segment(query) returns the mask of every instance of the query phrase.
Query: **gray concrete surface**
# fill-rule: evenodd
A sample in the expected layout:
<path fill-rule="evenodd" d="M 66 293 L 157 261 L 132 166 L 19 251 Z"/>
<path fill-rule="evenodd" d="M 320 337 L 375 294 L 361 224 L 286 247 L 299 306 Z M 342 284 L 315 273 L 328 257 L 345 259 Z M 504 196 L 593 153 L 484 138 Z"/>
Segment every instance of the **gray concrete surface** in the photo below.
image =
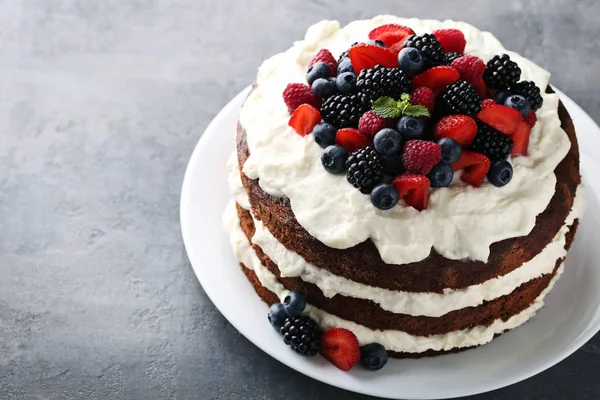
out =
<path fill-rule="evenodd" d="M 600 122 L 600 23 L 600 4 L 592 0 L 379 1 L 269 0 L 248 1 L 137 0 L 0 0 L 0 399 L 304 399 L 365 399 L 309 379 L 276 362 L 245 339 L 223 318 L 203 292 L 187 261 L 179 231 L 178 200 L 186 162 L 209 121 L 230 98 L 251 82 L 262 59 L 287 48 L 313 21 L 336 17 L 344 22 L 385 12 L 408 16 L 462 19 L 494 32 L 508 47 L 524 54 L 554 72 L 553 82 Z M 501 400 L 526 399 L 600 399 L 600 335 L 591 341 L 562 363 L 525 382 L 471 399 Z"/>

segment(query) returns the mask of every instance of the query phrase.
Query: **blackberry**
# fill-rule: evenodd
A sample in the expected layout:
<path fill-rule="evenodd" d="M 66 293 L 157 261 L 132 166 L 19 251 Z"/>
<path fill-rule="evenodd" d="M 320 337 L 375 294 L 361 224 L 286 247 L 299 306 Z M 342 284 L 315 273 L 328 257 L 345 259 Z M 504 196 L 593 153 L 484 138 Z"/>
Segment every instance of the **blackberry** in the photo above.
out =
<path fill-rule="evenodd" d="M 377 153 L 375 149 L 370 146 L 359 150 L 351 154 L 346 162 L 348 170 L 347 178 L 348 182 L 365 194 L 369 194 L 374 187 L 383 179 L 383 168 L 381 160 L 381 156 Z"/>
<path fill-rule="evenodd" d="M 506 53 L 500 56 L 498 54 L 488 61 L 486 65 L 486 69 L 483 76 L 484 81 L 488 87 L 498 89 L 506 89 L 515 84 L 519 81 L 521 70 L 517 64 L 513 61 L 510 58 Z"/>
<path fill-rule="evenodd" d="M 372 102 L 383 96 L 390 96 L 398 101 L 403 93 L 410 93 L 412 88 L 412 83 L 407 73 L 398 68 L 386 68 L 380 65 L 377 65 L 373 68 L 362 70 L 358 77 L 356 85 L 359 92 L 358 94 L 363 105 L 370 109 Z"/>
<path fill-rule="evenodd" d="M 320 331 L 316 322 L 308 316 L 299 316 L 295 317 L 288 317 L 280 329 L 285 344 L 290 346 L 292 350 L 299 354 L 306 356 L 314 356 L 318 353 L 320 345 Z"/>
<path fill-rule="evenodd" d="M 411 35 L 407 40 L 404 45 L 405 48 L 409 47 L 416 48 L 420 50 L 426 62 L 426 67 L 431 67 L 445 64 L 446 59 L 443 48 L 434 35 L 426 33 L 422 35 Z"/>
<path fill-rule="evenodd" d="M 471 146 L 471 150 L 481 153 L 488 157 L 492 161 L 506 160 L 512 151 L 514 144 L 513 140 L 507 136 L 497 131 L 493 128 L 481 122 L 478 127 L 478 132 Z"/>
<path fill-rule="evenodd" d="M 522 96 L 526 98 L 529 102 L 532 109 L 536 111 L 542 106 L 543 102 L 543 97 L 542 99 L 540 88 L 536 86 L 534 82 L 530 81 L 522 81 L 510 87 L 510 92 L 513 94 L 517 94 Z"/>
<path fill-rule="evenodd" d="M 454 60 L 463 56 L 463 54 L 458 53 L 454 52 L 450 52 L 445 54 L 445 65 L 450 65 Z"/>
<path fill-rule="evenodd" d="M 481 99 L 475 87 L 470 83 L 459 79 L 458 81 L 447 86 L 445 91 L 443 94 L 442 99 L 448 111 L 452 114 L 461 114 L 472 115 L 478 113 L 480 110 Z"/>
<path fill-rule="evenodd" d="M 356 128 L 358 125 L 359 119 L 366 110 L 357 94 L 350 94 L 346 95 L 339 94 L 326 98 L 321 107 L 321 116 L 324 121 L 339 128 L 351 127 Z"/>

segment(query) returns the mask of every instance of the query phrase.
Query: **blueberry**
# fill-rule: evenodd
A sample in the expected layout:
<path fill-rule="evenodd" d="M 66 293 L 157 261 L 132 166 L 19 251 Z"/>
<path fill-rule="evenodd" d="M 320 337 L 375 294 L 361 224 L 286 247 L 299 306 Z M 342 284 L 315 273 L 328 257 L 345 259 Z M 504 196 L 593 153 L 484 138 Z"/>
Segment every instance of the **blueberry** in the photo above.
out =
<path fill-rule="evenodd" d="M 520 95 L 510 95 L 504 100 L 504 105 L 515 109 L 521 112 L 522 116 L 527 116 L 527 115 L 531 109 L 530 103 L 524 96 Z"/>
<path fill-rule="evenodd" d="M 401 174 L 405 172 L 400 156 L 396 155 L 397 156 L 382 156 L 381 160 L 384 171 L 386 175 L 392 176 L 396 176 Z"/>
<path fill-rule="evenodd" d="M 324 168 L 329 172 L 333 174 L 341 173 L 346 171 L 346 161 L 348 157 L 348 153 L 345 149 L 338 145 L 329 145 L 323 152 L 321 157 L 321 161 Z"/>
<path fill-rule="evenodd" d="M 404 143 L 404 141 L 400 133 L 395 130 L 388 128 L 384 128 L 378 132 L 374 137 L 374 147 L 377 152 L 384 156 L 399 155 Z"/>
<path fill-rule="evenodd" d="M 455 162 L 461 157 L 462 149 L 460 145 L 457 141 L 449 137 L 445 137 L 440 139 L 437 143 L 440 146 L 442 154 L 442 161 L 449 163 Z"/>
<path fill-rule="evenodd" d="M 505 100 L 511 95 L 508 91 L 502 90 L 498 90 L 495 94 L 494 99 L 497 104 L 504 104 Z"/>
<path fill-rule="evenodd" d="M 336 81 L 337 91 L 342 94 L 348 94 L 356 91 L 356 83 L 357 79 L 356 75 L 352 72 L 345 72 L 337 76 Z"/>
<path fill-rule="evenodd" d="M 306 306 L 306 299 L 305 295 L 301 292 L 297 290 L 291 290 L 285 298 L 283 304 L 286 312 L 288 316 L 292 317 L 296 317 L 301 315 L 304 310 Z"/>
<path fill-rule="evenodd" d="M 511 164 L 506 160 L 500 160 L 492 163 L 488 172 L 487 177 L 489 182 L 498 187 L 502 187 L 511 181 L 513 174 L 513 169 Z"/>
<path fill-rule="evenodd" d="M 370 40 L 365 43 L 369 44 L 374 45 L 385 48 L 387 47 L 383 41 L 379 40 Z"/>
<path fill-rule="evenodd" d="M 288 316 L 286 312 L 283 304 L 279 303 L 275 303 L 270 307 L 268 315 L 268 319 L 272 326 L 278 331 L 279 331 Z"/>
<path fill-rule="evenodd" d="M 308 68 L 306 75 L 306 79 L 309 85 L 312 85 L 316 79 L 321 78 L 330 78 L 332 70 L 331 72 L 329 65 L 324 62 L 316 62 Z"/>
<path fill-rule="evenodd" d="M 445 187 L 449 186 L 453 179 L 454 172 L 451 166 L 447 163 L 442 161 L 433 167 L 427 176 L 430 181 L 431 187 Z"/>
<path fill-rule="evenodd" d="M 355 73 L 355 71 L 351 61 L 349 57 L 346 57 L 341 60 L 338 65 L 337 70 L 338 74 L 341 74 L 345 72 L 350 72 Z"/>
<path fill-rule="evenodd" d="M 406 73 L 415 74 L 421 73 L 425 65 L 425 61 L 420 50 L 412 47 L 408 47 L 401 50 L 398 55 L 398 64 L 401 70 L 405 71 Z"/>
<path fill-rule="evenodd" d="M 425 121 L 421 118 L 406 116 L 402 116 L 397 124 L 397 130 L 402 136 L 405 141 L 416 139 L 422 139 L 424 135 Z"/>
<path fill-rule="evenodd" d="M 360 347 L 360 359 L 361 365 L 370 370 L 379 370 L 385 366 L 388 360 L 388 356 L 386 350 L 381 344 L 377 343 L 373 343 Z"/>
<path fill-rule="evenodd" d="M 335 138 L 337 130 L 334 126 L 325 122 L 319 122 L 314 128 L 312 132 L 314 139 L 317 144 L 323 148 L 325 148 L 331 145 L 335 144 Z"/>
<path fill-rule="evenodd" d="M 392 208 L 397 204 L 399 200 L 399 196 L 397 191 L 394 185 L 387 183 L 383 183 L 376 186 L 372 191 L 370 195 L 371 201 L 374 206 L 379 209 L 384 210 L 388 210 Z"/>
<path fill-rule="evenodd" d="M 336 83 L 335 79 L 319 78 L 312 83 L 312 92 L 315 96 L 322 97 L 329 97 L 336 94 L 337 90 Z"/>

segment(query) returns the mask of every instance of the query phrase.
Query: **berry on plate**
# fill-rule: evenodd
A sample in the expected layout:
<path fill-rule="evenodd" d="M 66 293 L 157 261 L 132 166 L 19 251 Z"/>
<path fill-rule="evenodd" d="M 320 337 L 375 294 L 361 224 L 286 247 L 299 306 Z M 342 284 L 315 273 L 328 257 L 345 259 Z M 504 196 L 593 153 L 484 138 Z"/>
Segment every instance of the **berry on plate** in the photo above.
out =
<path fill-rule="evenodd" d="M 359 119 L 366 110 L 357 94 L 337 94 L 324 100 L 321 110 L 323 120 L 339 128 L 352 127 L 354 128 L 358 126 Z"/>
<path fill-rule="evenodd" d="M 336 143 L 351 153 L 371 145 L 372 143 L 372 138 L 362 133 L 358 130 L 354 128 L 344 128 L 337 131 L 335 141 Z"/>
<path fill-rule="evenodd" d="M 433 31 L 433 34 L 439 42 L 443 48 L 446 53 L 452 52 L 459 53 L 463 54 L 466 44 L 466 40 L 461 30 L 455 29 L 439 29 Z"/>
<path fill-rule="evenodd" d="M 512 178 L 513 174 L 513 169 L 511 164 L 506 160 L 500 160 L 492 163 L 489 171 L 487 175 L 488 181 L 492 184 L 497 187 L 501 187 L 509 183 Z"/>
<path fill-rule="evenodd" d="M 447 86 L 444 91 L 442 98 L 444 105 L 448 111 L 453 114 L 459 114 L 474 115 L 480 111 L 481 98 L 473 85 L 463 80 L 459 80 L 454 83 Z"/>
<path fill-rule="evenodd" d="M 514 145 L 511 154 L 512 156 L 521 155 L 527 155 L 530 136 L 531 127 L 524 121 L 519 121 L 511 137 L 512 141 L 513 139 Z"/>
<path fill-rule="evenodd" d="M 434 134 L 436 141 L 444 137 L 448 137 L 453 139 L 459 143 L 463 147 L 471 144 L 475 137 L 478 129 L 477 124 L 473 118 L 465 115 L 450 115 L 444 117 L 438 121 L 434 128 Z"/>
<path fill-rule="evenodd" d="M 319 122 L 313 129 L 312 133 L 314 139 L 317 144 L 323 148 L 325 148 L 331 145 L 335 144 L 335 140 L 337 129 L 332 125 L 325 122 Z"/>
<path fill-rule="evenodd" d="M 275 303 L 270 307 L 268 315 L 268 319 L 271 325 L 279 332 L 288 316 L 283 304 L 279 303 Z"/>
<path fill-rule="evenodd" d="M 321 78 L 329 78 L 331 75 L 331 71 L 329 65 L 324 62 L 320 61 L 310 66 L 307 71 L 306 76 L 306 80 L 310 86 L 316 79 Z"/>
<path fill-rule="evenodd" d="M 486 67 L 484 62 L 478 57 L 470 55 L 465 55 L 461 57 L 454 60 L 450 65 L 458 71 L 461 79 L 470 83 L 476 87 L 481 80 Z"/>
<path fill-rule="evenodd" d="M 374 187 L 370 195 L 371 203 L 377 208 L 381 210 L 388 210 L 396 206 L 399 200 L 399 196 L 397 191 L 395 187 L 391 184 L 387 183 L 383 183 Z"/>
<path fill-rule="evenodd" d="M 424 86 L 430 88 L 433 92 L 435 96 L 437 96 L 444 92 L 447 85 L 454 83 L 459 80 L 460 76 L 457 70 L 449 66 L 436 66 L 416 76 L 412 83 L 414 89 Z"/>
<path fill-rule="evenodd" d="M 314 95 L 318 97 L 325 98 L 332 96 L 337 93 L 337 87 L 335 78 L 317 78 L 312 84 L 311 88 Z"/>
<path fill-rule="evenodd" d="M 388 128 L 384 128 L 377 133 L 374 137 L 374 147 L 377 152 L 383 156 L 392 156 L 396 155 L 399 156 L 401 151 L 404 144 L 404 140 L 399 132 L 393 129 Z"/>
<path fill-rule="evenodd" d="M 356 87 L 357 77 L 355 73 L 351 72 L 342 72 L 336 79 L 337 91 L 343 94 L 347 94 L 352 93 L 356 91 Z"/>
<path fill-rule="evenodd" d="M 415 33 L 411 28 L 404 26 L 396 24 L 387 24 L 378 27 L 369 32 L 368 37 L 372 40 L 379 40 L 384 43 L 387 47 L 391 47 L 397 44 L 403 45 L 407 38 Z"/>
<path fill-rule="evenodd" d="M 301 315 L 304 310 L 306 306 L 306 299 L 305 295 L 301 292 L 297 290 L 291 290 L 285 298 L 283 302 L 284 307 L 286 312 L 289 316 L 293 317 Z"/>
<path fill-rule="evenodd" d="M 280 330 L 285 344 L 290 346 L 291 349 L 297 353 L 304 356 L 314 356 L 318 353 L 320 346 L 320 340 L 321 332 L 316 322 L 311 318 L 307 316 L 298 316 L 294 317 L 288 317 Z"/>
<path fill-rule="evenodd" d="M 357 81 L 357 88 L 363 105 L 370 108 L 373 102 L 384 96 L 388 96 L 398 101 L 404 93 L 410 93 L 412 89 L 411 79 L 408 74 L 398 68 L 386 68 L 378 64 L 375 68 L 363 70 L 359 75 Z"/>
<path fill-rule="evenodd" d="M 338 145 L 329 145 L 323 152 L 321 157 L 321 161 L 323 166 L 325 170 L 333 174 L 337 174 L 342 173 L 346 171 L 346 162 L 349 155 L 347 151 L 342 147 Z"/>
<path fill-rule="evenodd" d="M 404 200 L 406 204 L 420 211 L 424 210 L 427 206 L 429 198 L 430 182 L 428 178 L 422 175 L 404 174 L 396 177 L 391 182 L 396 188 L 400 198 Z"/>
<path fill-rule="evenodd" d="M 490 98 L 483 100 L 480 106 L 480 107 L 482 110 L 489 107 L 497 104 L 495 100 Z"/>
<path fill-rule="evenodd" d="M 518 82 L 521 74 L 521 70 L 517 64 L 513 61 L 510 58 L 506 53 L 502 55 L 496 55 L 487 62 L 483 78 L 488 87 L 496 89 L 507 89 Z"/>
<path fill-rule="evenodd" d="M 459 160 L 451 164 L 453 171 L 464 170 L 461 176 L 461 180 L 475 187 L 479 187 L 489 171 L 490 166 L 490 162 L 489 158 L 482 154 L 473 151 L 463 150 Z"/>
<path fill-rule="evenodd" d="M 449 186 L 453 179 L 454 171 L 451 166 L 447 163 L 443 161 L 434 166 L 427 176 L 430 182 L 431 187 L 445 187 Z"/>
<path fill-rule="evenodd" d="M 334 76 L 337 69 L 337 62 L 335 58 L 329 50 L 325 49 L 321 49 L 309 62 L 309 67 L 318 62 L 324 62 L 329 66 L 330 70 L 331 76 Z"/>
<path fill-rule="evenodd" d="M 380 183 L 383 177 L 383 167 L 381 163 L 381 156 L 370 146 L 351 153 L 347 160 L 346 165 L 348 170 L 347 175 L 347 181 L 364 194 L 369 194 L 376 185 Z"/>
<path fill-rule="evenodd" d="M 433 167 L 441 161 L 441 151 L 440 146 L 433 142 L 421 140 L 410 140 L 405 144 L 402 156 L 403 164 L 407 172 L 414 174 L 425 175 L 430 172 Z"/>
<path fill-rule="evenodd" d="M 421 118 L 414 117 L 408 116 L 401 117 L 396 126 L 396 130 L 401 134 L 405 141 L 416 139 L 421 139 L 424 137 L 425 129 L 425 121 Z"/>
<path fill-rule="evenodd" d="M 513 140 L 507 136 L 484 124 L 480 124 L 478 128 L 478 132 L 471 146 L 471 150 L 484 154 L 492 161 L 505 159 L 510 155 L 513 148 Z"/>
<path fill-rule="evenodd" d="M 309 104 L 314 107 L 319 108 L 321 104 L 321 99 L 314 95 L 312 92 L 311 86 L 305 84 L 299 83 L 289 83 L 283 93 L 283 98 L 285 103 L 288 108 L 289 113 L 292 114 L 300 105 L 305 104 Z"/>
<path fill-rule="evenodd" d="M 342 328 L 335 328 L 322 333 L 320 340 L 320 352 L 324 357 L 338 368 L 344 371 L 348 371 L 356 365 L 360 359 L 360 349 L 358 341 L 355 335 L 349 330 Z"/>
<path fill-rule="evenodd" d="M 481 121 L 497 130 L 498 131 L 507 135 L 511 136 L 519 122 L 523 120 L 523 117 L 519 111 L 503 105 L 493 105 L 482 110 L 477 114 L 477 118 Z"/>
<path fill-rule="evenodd" d="M 352 64 L 351 60 L 347 57 L 346 57 L 339 61 L 337 71 L 338 75 L 345 72 L 349 72 L 356 73 Z"/>
<path fill-rule="evenodd" d="M 358 125 L 358 128 L 361 133 L 371 136 L 373 136 L 381 130 L 390 126 L 392 121 L 379 116 L 372 110 L 369 110 L 360 117 Z"/>
<path fill-rule="evenodd" d="M 445 63 L 445 58 L 444 49 L 433 34 L 426 33 L 421 35 L 411 35 L 404 44 L 404 48 L 414 48 L 419 49 L 424 59 L 426 67 L 430 67 L 442 65 Z"/>
<path fill-rule="evenodd" d="M 401 50 L 398 54 L 398 62 L 399 68 L 407 73 L 415 75 L 423 71 L 425 67 L 425 60 L 422 55 L 421 51 L 415 48 L 410 47 L 406 47 Z"/>
<path fill-rule="evenodd" d="M 433 114 L 434 109 L 435 105 L 435 96 L 433 92 L 430 88 L 424 86 L 416 89 L 410 94 L 410 100 L 411 104 L 416 105 L 421 105 L 427 108 L 430 114 Z"/>
<path fill-rule="evenodd" d="M 393 68 L 397 67 L 397 57 L 389 50 L 376 45 L 360 44 L 353 47 L 349 50 L 349 56 L 356 73 L 360 73 L 362 70 L 372 68 L 379 64 L 388 68 Z"/>
<path fill-rule="evenodd" d="M 305 136 L 312 132 L 317 123 L 321 121 L 321 116 L 318 110 L 312 106 L 308 104 L 301 104 L 293 113 L 288 123 L 300 136 Z"/>
<path fill-rule="evenodd" d="M 442 155 L 442 161 L 449 163 L 457 161 L 459 159 L 462 152 L 462 148 L 460 144 L 454 139 L 450 137 L 442 137 L 436 142 L 440 147 Z"/>
<path fill-rule="evenodd" d="M 537 117 L 534 111 L 532 110 L 530 110 L 526 117 L 524 119 L 525 122 L 532 128 L 535 124 L 537 121 Z"/>
<path fill-rule="evenodd" d="M 543 103 L 543 99 L 541 95 L 540 88 L 536 86 L 534 82 L 530 81 L 522 81 L 510 87 L 511 94 L 518 94 L 524 96 L 529 102 L 532 109 L 536 111 L 541 107 Z"/>
<path fill-rule="evenodd" d="M 531 110 L 531 107 L 529 102 L 525 97 L 521 95 L 515 94 L 516 95 L 511 95 L 506 98 L 504 105 L 515 109 L 519 111 L 525 118 Z"/>
<path fill-rule="evenodd" d="M 361 352 L 360 361 L 361 365 L 370 370 L 376 371 L 381 369 L 387 364 L 388 358 L 387 352 L 384 347 L 384 346 L 378 343 L 370 343 L 360 348 L 360 354 Z"/>

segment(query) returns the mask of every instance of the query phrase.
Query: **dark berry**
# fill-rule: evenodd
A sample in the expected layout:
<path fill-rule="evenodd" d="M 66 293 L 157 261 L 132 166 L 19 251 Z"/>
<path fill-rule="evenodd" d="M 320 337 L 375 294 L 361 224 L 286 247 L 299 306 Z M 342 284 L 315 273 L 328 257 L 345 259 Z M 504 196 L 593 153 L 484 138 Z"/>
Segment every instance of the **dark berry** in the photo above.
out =
<path fill-rule="evenodd" d="M 494 186 L 501 187 L 509 183 L 512 178 L 513 174 L 513 169 L 511 164 L 506 160 L 500 160 L 492 163 L 489 170 L 487 175 L 488 181 L 494 185 Z"/>
<path fill-rule="evenodd" d="M 393 98 L 399 100 L 402 94 L 411 92 L 412 84 L 408 74 L 398 68 L 386 68 L 377 64 L 374 68 L 365 69 L 360 72 L 357 81 L 358 94 L 364 106 L 370 108 L 373 101 L 383 96 L 388 96 Z"/>
<path fill-rule="evenodd" d="M 445 65 L 450 65 L 454 60 L 463 56 L 463 54 L 458 53 L 454 52 L 450 52 L 445 54 Z"/>
<path fill-rule="evenodd" d="M 462 148 L 460 144 L 455 140 L 449 137 L 444 137 L 437 141 L 437 144 L 441 147 L 442 157 L 442 161 L 447 163 L 451 163 L 457 161 L 460 157 L 462 152 Z"/>
<path fill-rule="evenodd" d="M 283 304 L 279 303 L 275 303 L 270 307 L 268 315 L 268 319 L 271 324 L 275 329 L 279 331 L 288 316 L 286 312 Z"/>
<path fill-rule="evenodd" d="M 410 74 L 416 75 L 423 71 L 425 65 L 425 61 L 421 53 L 421 51 L 416 48 L 412 47 L 405 47 L 399 52 L 398 56 L 398 60 L 399 68 L 404 71 Z"/>
<path fill-rule="evenodd" d="M 361 43 L 357 42 L 355 42 L 351 44 L 351 45 L 346 51 L 342 52 L 338 58 L 338 65 L 345 59 L 349 59 L 349 50 L 353 47 Z"/>
<path fill-rule="evenodd" d="M 346 164 L 348 169 L 347 178 L 348 182 L 365 194 L 369 194 L 373 188 L 383 179 L 383 167 L 381 163 L 381 157 L 374 148 L 369 146 L 352 153 L 348 158 Z"/>
<path fill-rule="evenodd" d="M 329 66 L 325 62 L 319 61 L 309 67 L 306 75 L 306 79 L 309 85 L 312 85 L 315 80 L 319 78 L 329 78 L 331 75 L 331 71 Z"/>
<path fill-rule="evenodd" d="M 513 61 L 510 58 L 506 53 L 502 55 L 496 55 L 486 63 L 486 69 L 483 76 L 484 81 L 489 88 L 502 89 L 507 89 L 518 82 L 521 74 L 521 70 L 517 64 Z"/>
<path fill-rule="evenodd" d="M 320 346 L 320 335 L 321 333 L 317 324 L 313 319 L 307 316 L 297 316 L 293 317 L 288 317 L 280 330 L 285 344 L 290 346 L 292 350 L 301 355 L 308 356 L 314 356 L 318 353 Z"/>
<path fill-rule="evenodd" d="M 333 174 L 341 173 L 346 171 L 346 162 L 348 158 L 348 152 L 342 147 L 338 145 L 329 145 L 323 152 L 321 157 L 321 161 L 323 166 L 325 170 Z"/>
<path fill-rule="evenodd" d="M 339 74 L 341 74 L 345 72 L 350 72 L 355 73 L 355 70 L 349 57 L 347 57 L 339 61 L 337 71 L 339 76 Z"/>
<path fill-rule="evenodd" d="M 485 124 L 481 123 L 478 127 L 477 135 L 471 145 L 471 150 L 486 155 L 493 163 L 493 161 L 506 159 L 510 154 L 515 143 L 507 136 L 497 131 L 493 128 Z"/>
<path fill-rule="evenodd" d="M 421 51 L 422 55 L 425 60 L 426 68 L 442 65 L 444 64 L 446 60 L 443 47 L 441 45 L 434 35 L 426 33 L 422 35 L 411 35 L 406 41 L 403 48 L 416 48 Z"/>
<path fill-rule="evenodd" d="M 401 174 L 405 172 L 404 166 L 403 166 L 401 156 L 382 156 L 381 161 L 383 168 L 385 174 L 393 177 Z"/>
<path fill-rule="evenodd" d="M 356 83 L 357 79 L 356 75 L 352 72 L 345 72 L 338 75 L 336 79 L 337 90 L 339 93 L 346 94 L 352 93 L 356 91 Z"/>
<path fill-rule="evenodd" d="M 325 148 L 331 145 L 335 144 L 335 138 L 337 130 L 334 126 L 328 123 L 324 122 L 320 122 L 314 127 L 312 132 L 314 140 L 317 144 L 323 148 Z"/>
<path fill-rule="evenodd" d="M 384 346 L 378 343 L 372 343 L 361 347 L 360 350 L 360 363 L 366 368 L 374 371 L 382 369 L 386 365 L 388 360 L 388 356 Z"/>
<path fill-rule="evenodd" d="M 337 93 L 337 87 L 335 79 L 323 78 L 317 78 L 312 84 L 312 92 L 315 96 L 324 98 L 332 96 Z"/>
<path fill-rule="evenodd" d="M 458 80 L 458 81 L 447 86 L 442 97 L 443 102 L 450 114 L 460 114 L 473 115 L 479 112 L 480 110 L 481 99 L 475 87 L 470 83 L 463 80 Z"/>
<path fill-rule="evenodd" d="M 405 141 L 416 139 L 421 139 L 424 137 L 425 129 L 425 121 L 421 118 L 406 116 L 401 117 L 396 126 L 396 130 L 400 133 Z"/>
<path fill-rule="evenodd" d="M 386 156 L 400 155 L 404 141 L 400 133 L 393 129 L 386 128 L 379 131 L 374 137 L 374 142 L 373 142 L 375 150 L 381 155 Z"/>
<path fill-rule="evenodd" d="M 536 86 L 534 82 L 530 81 L 523 81 L 511 86 L 511 93 L 521 95 L 528 100 L 531 107 L 535 112 L 542 106 L 543 102 L 543 97 L 542 99 L 540 88 Z"/>
<path fill-rule="evenodd" d="M 530 103 L 524 96 L 516 94 L 517 95 L 511 95 L 505 99 L 504 105 L 515 109 L 521 112 L 521 113 L 525 118 L 531 109 Z"/>
<path fill-rule="evenodd" d="M 325 99 L 321 107 L 321 115 L 323 120 L 339 128 L 351 127 L 356 129 L 359 119 L 366 110 L 366 109 L 361 102 L 357 94 L 344 95 L 338 94 Z"/>
<path fill-rule="evenodd" d="M 388 210 L 396 206 L 399 200 L 399 196 L 397 190 L 394 185 L 387 183 L 383 183 L 374 187 L 370 195 L 371 201 L 374 206 L 379 209 L 384 210 Z"/>
<path fill-rule="evenodd" d="M 444 162 L 440 162 L 432 168 L 432 170 L 426 175 L 430 181 L 431 187 L 445 187 L 449 186 L 453 179 L 454 173 L 453 169 L 448 163 Z"/>
<path fill-rule="evenodd" d="M 291 290 L 288 294 L 284 299 L 283 303 L 286 313 L 290 316 L 297 316 L 301 315 L 304 310 L 306 306 L 306 299 L 305 295 L 301 292 L 297 290 Z"/>
<path fill-rule="evenodd" d="M 494 98 L 494 99 L 497 104 L 504 104 L 505 100 L 511 95 L 511 93 L 505 90 L 499 90 L 495 93 Z"/>

